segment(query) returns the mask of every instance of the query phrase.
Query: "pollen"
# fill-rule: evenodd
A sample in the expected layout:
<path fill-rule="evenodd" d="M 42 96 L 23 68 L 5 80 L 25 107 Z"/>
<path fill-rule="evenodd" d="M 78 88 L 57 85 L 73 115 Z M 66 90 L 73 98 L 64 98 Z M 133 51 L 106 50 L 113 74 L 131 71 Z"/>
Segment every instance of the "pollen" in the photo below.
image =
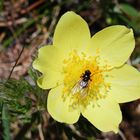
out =
<path fill-rule="evenodd" d="M 70 109 L 76 109 L 80 107 L 81 108 L 86 108 L 91 102 L 96 103 L 97 100 L 104 98 L 108 95 L 108 92 L 110 88 L 110 83 L 107 83 L 105 80 L 105 72 L 109 71 L 108 70 L 108 66 L 100 66 L 99 61 L 99 57 L 97 56 L 86 56 L 86 54 L 82 52 L 83 53 L 79 54 L 75 51 L 73 51 L 69 54 L 69 58 L 64 60 L 64 69 L 63 67 L 64 79 L 63 97 L 64 101 L 69 95 L 70 99 Z M 89 79 L 90 80 L 84 81 L 84 80 L 82 76 L 87 70 L 91 73 Z M 88 84 L 84 87 L 81 86 L 81 82 L 86 82 L 83 84 Z"/>

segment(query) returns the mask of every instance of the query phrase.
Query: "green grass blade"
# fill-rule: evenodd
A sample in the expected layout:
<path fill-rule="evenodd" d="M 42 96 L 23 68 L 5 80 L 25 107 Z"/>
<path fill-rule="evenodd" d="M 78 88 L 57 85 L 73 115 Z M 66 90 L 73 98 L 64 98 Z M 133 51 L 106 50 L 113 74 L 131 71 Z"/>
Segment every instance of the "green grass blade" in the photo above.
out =
<path fill-rule="evenodd" d="M 3 104 L 2 111 L 2 120 L 3 134 L 3 139 L 6 140 L 10 140 L 10 124 L 9 113 L 8 108 L 6 104 Z"/>

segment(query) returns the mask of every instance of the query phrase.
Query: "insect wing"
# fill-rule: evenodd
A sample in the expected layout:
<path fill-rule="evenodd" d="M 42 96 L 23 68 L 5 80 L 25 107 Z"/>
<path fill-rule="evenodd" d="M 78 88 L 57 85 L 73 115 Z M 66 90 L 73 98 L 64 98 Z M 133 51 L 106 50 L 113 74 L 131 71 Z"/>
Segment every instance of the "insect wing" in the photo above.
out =
<path fill-rule="evenodd" d="M 80 92 L 81 90 L 80 81 L 78 81 L 73 87 L 71 92 L 73 93 L 71 94 L 75 94 Z"/>
<path fill-rule="evenodd" d="M 84 98 L 88 93 L 89 88 L 87 87 L 83 89 L 82 89 L 80 93 L 82 98 Z"/>
<path fill-rule="evenodd" d="M 79 93 L 81 93 L 79 94 L 83 97 L 87 95 L 88 91 L 89 87 L 88 89 L 88 86 L 85 88 L 84 89 L 82 85 L 81 87 L 81 83 L 84 81 L 81 80 L 77 82 L 72 89 L 72 93 L 73 95 Z M 87 82 L 87 84 L 88 84 L 88 83 Z"/>

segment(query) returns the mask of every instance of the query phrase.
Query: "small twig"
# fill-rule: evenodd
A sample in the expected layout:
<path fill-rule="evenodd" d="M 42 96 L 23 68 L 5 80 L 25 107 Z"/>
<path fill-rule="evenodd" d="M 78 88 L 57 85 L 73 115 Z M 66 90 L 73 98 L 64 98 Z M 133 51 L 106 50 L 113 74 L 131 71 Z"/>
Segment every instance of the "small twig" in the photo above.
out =
<path fill-rule="evenodd" d="M 6 24 L 5 21 L 1 20 L 0 21 L 0 27 L 4 27 L 16 25 L 25 23 L 26 21 L 27 23 L 27 18 L 23 18 L 25 17 L 18 19 L 14 21 L 16 23 L 13 23 L 13 21 L 9 20 L 6 21 Z"/>
<path fill-rule="evenodd" d="M 34 3 L 25 9 L 21 10 L 21 14 L 24 14 L 32 10 L 38 6 L 45 2 L 45 0 L 38 0 L 38 1 Z"/>
<path fill-rule="evenodd" d="M 59 14 L 60 10 L 60 7 L 58 6 L 57 5 L 54 9 L 53 18 L 48 30 L 48 34 L 49 34 L 51 33 L 54 28 L 55 23 L 56 25 L 57 18 Z M 48 36 L 49 36 L 50 35 L 48 35 Z"/>
<path fill-rule="evenodd" d="M 118 133 L 122 140 L 127 140 L 125 136 L 121 130 L 119 128 L 119 132 Z"/>
<path fill-rule="evenodd" d="M 39 132 L 40 140 L 45 140 L 44 137 L 42 130 L 42 125 L 40 124 L 39 123 L 38 128 Z"/>
<path fill-rule="evenodd" d="M 24 48 L 24 46 L 23 46 L 21 51 L 13 67 L 12 66 L 12 71 L 11 69 L 10 73 L 8 77 L 8 81 L 9 80 L 13 72 L 13 71 L 17 64 L 19 59 L 20 59 L 21 56 L 23 52 Z"/>
<path fill-rule="evenodd" d="M 17 9 L 18 8 L 26 2 L 28 1 L 24 0 L 18 0 L 20 1 L 16 1 L 14 4 L 14 8 Z"/>
<path fill-rule="evenodd" d="M 75 127 L 73 126 L 75 125 L 68 125 L 71 130 L 77 135 L 80 137 L 83 137 L 79 131 L 77 131 Z"/>

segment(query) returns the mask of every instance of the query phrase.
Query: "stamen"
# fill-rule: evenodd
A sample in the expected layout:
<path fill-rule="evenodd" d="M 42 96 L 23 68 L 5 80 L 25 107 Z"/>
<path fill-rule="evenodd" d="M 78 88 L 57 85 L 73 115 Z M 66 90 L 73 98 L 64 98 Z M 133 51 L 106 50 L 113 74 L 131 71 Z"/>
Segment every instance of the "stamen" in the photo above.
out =
<path fill-rule="evenodd" d="M 70 108 L 74 109 L 80 106 L 83 108 L 86 108 L 88 104 L 92 103 L 90 102 L 95 102 L 98 100 L 106 97 L 108 92 L 110 88 L 110 84 L 105 81 L 103 73 L 108 71 L 108 67 L 107 65 L 102 67 L 101 68 L 98 61 L 99 57 L 98 56 L 94 57 L 90 56 L 86 56 L 85 53 L 81 53 L 81 55 L 78 55 L 76 51 L 72 51 L 68 59 L 64 60 L 64 71 L 63 71 L 65 75 L 64 78 L 64 82 L 63 97 L 64 101 L 68 96 L 71 100 Z"/>

